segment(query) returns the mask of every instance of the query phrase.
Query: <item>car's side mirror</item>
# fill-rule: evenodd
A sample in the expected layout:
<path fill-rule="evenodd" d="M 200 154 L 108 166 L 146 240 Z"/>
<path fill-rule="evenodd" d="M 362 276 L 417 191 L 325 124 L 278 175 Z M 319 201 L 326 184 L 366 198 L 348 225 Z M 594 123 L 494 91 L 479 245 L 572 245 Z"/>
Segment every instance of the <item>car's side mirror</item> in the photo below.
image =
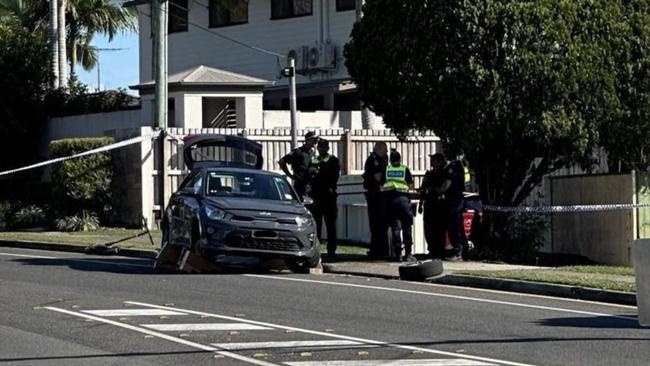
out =
<path fill-rule="evenodd" d="M 314 203 L 313 199 L 311 197 L 307 196 L 303 196 L 302 199 L 302 203 L 305 205 L 313 205 Z"/>
<path fill-rule="evenodd" d="M 184 189 L 183 188 L 182 192 L 187 195 L 191 196 L 196 197 L 200 195 L 200 188 L 194 187 L 188 187 Z"/>

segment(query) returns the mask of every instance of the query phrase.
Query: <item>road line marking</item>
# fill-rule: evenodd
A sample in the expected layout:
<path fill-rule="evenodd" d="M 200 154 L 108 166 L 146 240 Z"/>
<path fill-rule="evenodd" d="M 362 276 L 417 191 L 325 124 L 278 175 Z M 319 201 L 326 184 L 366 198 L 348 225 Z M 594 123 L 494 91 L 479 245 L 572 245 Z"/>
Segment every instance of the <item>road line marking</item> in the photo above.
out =
<path fill-rule="evenodd" d="M 99 310 L 82 310 L 83 313 L 85 313 L 97 316 L 110 317 L 135 316 L 156 316 L 179 315 L 188 315 L 185 313 L 165 310 L 155 309 L 121 309 Z"/>
<path fill-rule="evenodd" d="M 243 323 L 186 323 L 181 324 L 139 324 L 143 327 L 160 331 L 203 331 L 212 330 L 219 331 L 242 330 L 271 330 L 272 328 Z"/>
<path fill-rule="evenodd" d="M 218 348 L 230 351 L 245 350 L 277 349 L 284 348 L 306 348 L 304 347 L 313 348 L 331 347 L 354 346 L 368 346 L 358 342 L 343 340 L 315 340 L 313 341 L 284 341 L 262 342 L 227 343 L 213 343 L 212 345 Z"/>
<path fill-rule="evenodd" d="M 54 307 L 44 307 L 46 309 L 65 314 L 89 319 L 127 329 L 177 343 L 202 350 L 212 352 L 231 358 L 246 362 L 252 364 L 263 366 L 279 366 L 275 364 L 247 357 L 226 351 L 223 351 L 211 346 L 208 346 L 166 334 L 119 322 L 87 314 Z"/>
<path fill-rule="evenodd" d="M 377 366 L 381 365 L 388 366 L 497 366 L 496 364 L 470 360 L 456 359 L 403 359 L 399 360 L 349 360 L 327 361 L 308 361 L 284 362 L 285 365 L 292 366 Z"/>
<path fill-rule="evenodd" d="M 490 358 L 437 350 L 426 348 L 386 342 L 342 335 L 334 333 L 317 331 L 301 328 L 286 326 L 264 322 L 250 320 L 209 313 L 170 307 L 134 301 L 125 301 L 126 304 L 183 312 L 190 314 L 201 315 L 214 318 L 242 322 L 279 329 L 290 330 L 307 334 L 315 335 L 358 342 L 365 344 L 386 347 L 390 347 L 414 351 L 419 351 L 423 353 L 433 354 L 478 361 L 490 362 L 500 364 L 514 366 L 533 366 L 530 364 L 520 363 Z"/>
<path fill-rule="evenodd" d="M 318 280 L 301 279 L 262 275 L 244 275 L 250 277 L 290 281 L 322 284 L 335 286 L 359 288 L 392 292 L 404 293 L 429 296 L 480 302 L 503 305 L 554 311 L 585 315 L 607 317 L 627 320 L 636 322 L 638 320 L 631 316 L 627 316 L 610 314 L 576 310 L 553 307 L 538 305 L 525 304 L 512 302 L 486 299 L 471 297 L 411 290 L 374 286 L 334 282 L 330 282 Z"/>
<path fill-rule="evenodd" d="M 57 257 L 45 256 L 30 255 L 20 254 L 6 253 L 2 252 L 0 255 L 6 256 L 21 257 L 33 258 L 52 259 L 57 259 Z"/>

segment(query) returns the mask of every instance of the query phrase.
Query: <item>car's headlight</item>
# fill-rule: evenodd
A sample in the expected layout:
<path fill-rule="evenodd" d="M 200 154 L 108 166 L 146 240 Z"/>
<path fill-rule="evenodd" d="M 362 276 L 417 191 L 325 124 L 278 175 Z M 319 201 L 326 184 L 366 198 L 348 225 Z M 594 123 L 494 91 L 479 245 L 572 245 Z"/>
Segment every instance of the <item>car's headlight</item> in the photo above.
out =
<path fill-rule="evenodd" d="M 205 212 L 207 217 L 212 220 L 226 220 L 228 215 L 227 212 L 218 208 L 213 206 L 205 205 Z"/>
<path fill-rule="evenodd" d="M 314 224 L 314 220 L 311 214 L 308 214 L 304 215 L 295 217 L 295 220 L 298 227 L 305 227 L 310 226 Z"/>

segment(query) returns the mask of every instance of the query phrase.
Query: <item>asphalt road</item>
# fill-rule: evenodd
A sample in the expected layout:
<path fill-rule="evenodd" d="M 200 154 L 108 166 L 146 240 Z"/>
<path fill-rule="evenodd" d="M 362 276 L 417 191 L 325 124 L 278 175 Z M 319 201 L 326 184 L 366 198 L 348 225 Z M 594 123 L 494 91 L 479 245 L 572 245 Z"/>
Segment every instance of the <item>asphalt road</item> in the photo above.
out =
<path fill-rule="evenodd" d="M 331 275 L 298 275 L 282 272 L 205 275 L 181 275 L 154 271 L 147 260 L 4 248 L 0 248 L 0 364 L 35 365 L 289 365 L 297 366 L 338 365 L 626 365 L 648 365 L 650 361 L 650 330 L 638 327 L 635 308 L 444 286 Z"/>

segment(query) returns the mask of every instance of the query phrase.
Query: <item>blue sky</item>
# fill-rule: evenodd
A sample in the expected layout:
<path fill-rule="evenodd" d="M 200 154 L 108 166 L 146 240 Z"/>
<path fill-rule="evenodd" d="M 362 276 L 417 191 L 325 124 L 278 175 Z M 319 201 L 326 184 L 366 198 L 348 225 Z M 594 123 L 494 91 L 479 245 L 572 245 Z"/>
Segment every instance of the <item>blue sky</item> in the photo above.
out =
<path fill-rule="evenodd" d="M 138 53 L 139 53 L 137 33 L 118 34 L 110 43 L 107 38 L 101 35 L 97 35 L 93 40 L 92 44 L 99 48 L 124 48 L 124 50 L 114 51 L 100 51 L 100 68 L 101 90 L 116 89 L 119 87 L 126 88 L 130 85 L 136 85 L 139 81 Z M 88 86 L 88 91 L 94 91 L 97 86 L 97 68 L 87 72 L 78 65 L 77 72 L 80 80 Z"/>

